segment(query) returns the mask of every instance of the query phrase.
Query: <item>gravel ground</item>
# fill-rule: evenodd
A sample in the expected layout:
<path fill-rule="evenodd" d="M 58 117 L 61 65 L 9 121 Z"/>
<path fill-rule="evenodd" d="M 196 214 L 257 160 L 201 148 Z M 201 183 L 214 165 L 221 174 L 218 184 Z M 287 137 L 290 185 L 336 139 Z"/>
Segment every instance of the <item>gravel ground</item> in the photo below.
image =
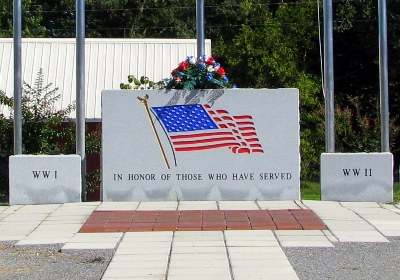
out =
<path fill-rule="evenodd" d="M 400 238 L 390 238 L 391 243 L 335 243 L 335 248 L 284 248 L 287 257 L 301 280 L 324 280 L 328 279 L 353 280 L 395 280 L 400 279 Z M 61 244 L 52 245 L 22 246 L 16 246 L 10 242 L 0 242 L 0 280 L 7 280 L 65 280 L 100 280 L 114 253 L 112 250 L 75 250 L 61 253 Z"/>
<path fill-rule="evenodd" d="M 395 280 L 400 279 L 400 239 L 390 238 L 391 243 L 335 243 L 335 248 L 283 248 L 290 262 L 294 268 L 300 280 L 323 280 L 327 279 L 354 280 Z"/>
<path fill-rule="evenodd" d="M 23 246 L 15 246 L 10 242 L 0 242 L 0 279 L 5 280 L 55 280 L 53 279 L 62 280 L 66 279 L 71 280 L 100 280 L 113 255 L 113 250 L 72 250 L 65 253 L 60 251 L 62 244 L 51 245 Z"/>

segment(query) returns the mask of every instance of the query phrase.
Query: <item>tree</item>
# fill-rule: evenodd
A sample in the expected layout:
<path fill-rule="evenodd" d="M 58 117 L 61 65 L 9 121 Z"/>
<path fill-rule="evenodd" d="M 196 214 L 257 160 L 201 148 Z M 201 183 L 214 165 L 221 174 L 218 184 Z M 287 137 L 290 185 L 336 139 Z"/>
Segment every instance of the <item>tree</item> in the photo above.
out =
<path fill-rule="evenodd" d="M 323 149 L 323 130 L 315 130 L 323 120 L 320 114 L 323 102 L 320 83 L 320 79 L 314 71 L 317 67 L 315 61 L 319 61 L 317 38 L 318 40 L 318 26 L 316 22 L 316 4 L 309 2 L 295 2 L 299 4 L 293 6 L 283 3 L 271 6 L 249 0 L 242 2 L 242 10 L 246 19 L 237 34 L 231 38 L 220 42 L 214 50 L 224 57 L 227 64 L 228 73 L 234 82 L 238 83 L 239 87 L 294 87 L 300 89 L 301 141 L 302 160 L 308 167 L 302 169 L 303 176 L 310 177 L 316 177 L 319 169 L 319 156 Z"/>
<path fill-rule="evenodd" d="M 378 13 L 377 2 L 362 0 L 340 2 L 337 6 L 336 21 L 334 34 L 336 51 L 335 60 L 335 91 L 337 107 L 337 133 L 336 142 L 337 150 L 341 152 L 380 152 L 380 134 L 379 97 L 380 93 L 379 84 Z M 391 150 L 395 156 L 395 165 L 397 166 L 399 151 L 399 97 L 400 90 L 398 77 L 400 66 L 400 40 L 396 34 L 399 30 L 398 23 L 400 17 L 399 10 L 400 1 L 391 1 L 388 7 L 388 32 L 389 70 L 389 91 L 391 119 L 390 124 L 390 142 Z"/>
<path fill-rule="evenodd" d="M 22 25 L 22 37 L 44 37 L 45 26 L 43 25 L 42 11 L 39 6 L 35 5 L 34 0 L 23 0 L 22 3 L 21 11 Z M 0 37 L 13 37 L 13 1 L 0 1 Z"/>

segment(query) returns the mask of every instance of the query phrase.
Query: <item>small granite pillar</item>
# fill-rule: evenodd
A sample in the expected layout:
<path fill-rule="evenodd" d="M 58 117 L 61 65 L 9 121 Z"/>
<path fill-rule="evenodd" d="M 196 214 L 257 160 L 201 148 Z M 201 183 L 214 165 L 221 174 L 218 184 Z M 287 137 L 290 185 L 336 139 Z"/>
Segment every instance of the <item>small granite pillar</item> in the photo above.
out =
<path fill-rule="evenodd" d="M 390 153 L 323 153 L 321 156 L 321 200 L 348 201 L 353 201 L 366 202 L 370 201 L 377 202 L 393 202 L 393 155 Z"/>
<path fill-rule="evenodd" d="M 21 204 L 43 204 L 56 203 L 81 202 L 81 160 L 79 155 L 17 155 L 9 157 L 9 191 L 10 205 Z"/>

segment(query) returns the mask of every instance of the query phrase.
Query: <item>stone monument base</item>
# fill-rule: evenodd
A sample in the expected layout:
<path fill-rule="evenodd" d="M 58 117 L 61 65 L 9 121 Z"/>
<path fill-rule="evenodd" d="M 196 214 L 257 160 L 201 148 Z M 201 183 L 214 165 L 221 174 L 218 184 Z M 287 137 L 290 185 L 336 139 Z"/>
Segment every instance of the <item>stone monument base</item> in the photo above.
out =
<path fill-rule="evenodd" d="M 182 200 L 298 200 L 300 196 L 300 176 L 299 97 L 297 89 L 218 89 L 185 91 L 181 90 L 106 90 L 102 92 L 102 187 L 103 201 L 159 201 Z"/>
<path fill-rule="evenodd" d="M 393 155 L 390 153 L 323 153 L 321 156 L 321 200 L 347 201 L 368 202 L 393 202 Z"/>
<path fill-rule="evenodd" d="M 81 159 L 79 155 L 17 155 L 9 157 L 9 193 L 10 205 L 21 204 L 41 204 L 58 203 L 81 202 Z"/>

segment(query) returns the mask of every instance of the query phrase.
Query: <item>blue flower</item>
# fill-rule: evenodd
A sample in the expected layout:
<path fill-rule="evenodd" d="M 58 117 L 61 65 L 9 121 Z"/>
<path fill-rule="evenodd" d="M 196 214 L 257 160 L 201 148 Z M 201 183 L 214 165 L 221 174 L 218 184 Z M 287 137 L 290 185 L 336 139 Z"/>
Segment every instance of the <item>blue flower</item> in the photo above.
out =
<path fill-rule="evenodd" d="M 211 81 L 213 78 L 213 77 L 212 73 L 207 73 L 206 76 L 207 81 Z"/>
<path fill-rule="evenodd" d="M 205 68 L 205 63 L 204 62 L 200 62 L 198 65 L 200 71 L 203 71 Z"/>
<path fill-rule="evenodd" d="M 185 76 L 185 73 L 183 72 L 178 72 L 178 74 L 177 75 L 181 77 Z"/>
<path fill-rule="evenodd" d="M 229 83 L 229 79 L 226 75 L 225 77 L 224 75 L 223 80 L 225 83 Z"/>

